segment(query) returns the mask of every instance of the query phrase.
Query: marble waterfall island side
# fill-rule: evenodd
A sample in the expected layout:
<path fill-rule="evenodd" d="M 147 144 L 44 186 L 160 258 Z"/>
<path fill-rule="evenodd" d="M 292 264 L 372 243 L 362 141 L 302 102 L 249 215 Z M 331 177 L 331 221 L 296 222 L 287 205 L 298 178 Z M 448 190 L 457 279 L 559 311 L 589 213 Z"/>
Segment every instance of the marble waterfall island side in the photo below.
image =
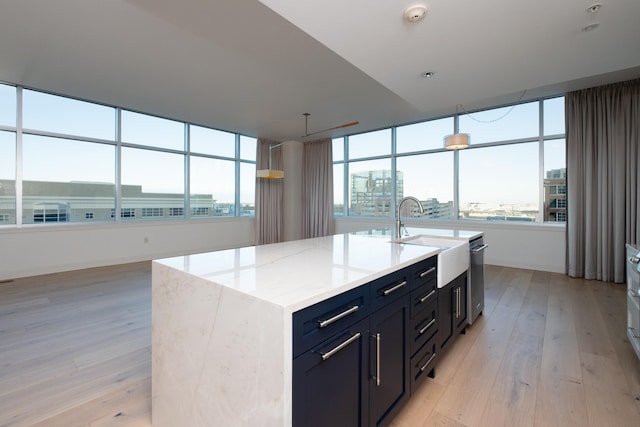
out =
<path fill-rule="evenodd" d="M 393 244 L 380 239 L 345 234 L 319 238 L 176 257 L 154 261 L 152 273 L 152 420 L 154 427 L 188 425 L 193 427 L 217 425 L 234 426 L 290 426 L 292 394 L 292 313 L 362 285 L 439 253 L 436 248 Z"/>

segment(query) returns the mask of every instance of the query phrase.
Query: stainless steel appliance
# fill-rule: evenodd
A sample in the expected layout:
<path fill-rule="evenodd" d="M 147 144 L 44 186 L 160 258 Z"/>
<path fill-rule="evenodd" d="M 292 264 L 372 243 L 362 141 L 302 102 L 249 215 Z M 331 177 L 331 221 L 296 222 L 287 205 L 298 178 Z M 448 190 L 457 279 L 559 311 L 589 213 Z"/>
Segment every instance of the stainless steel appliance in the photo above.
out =
<path fill-rule="evenodd" d="M 470 254 L 469 284 L 468 289 L 467 314 L 468 324 L 472 324 L 475 320 L 482 312 L 484 308 L 484 250 L 488 247 L 483 240 L 483 236 L 481 236 L 469 241 Z"/>
<path fill-rule="evenodd" d="M 639 359 L 640 357 L 640 245 L 627 244 L 626 247 L 627 262 L 626 267 L 627 297 L 627 336 Z"/>

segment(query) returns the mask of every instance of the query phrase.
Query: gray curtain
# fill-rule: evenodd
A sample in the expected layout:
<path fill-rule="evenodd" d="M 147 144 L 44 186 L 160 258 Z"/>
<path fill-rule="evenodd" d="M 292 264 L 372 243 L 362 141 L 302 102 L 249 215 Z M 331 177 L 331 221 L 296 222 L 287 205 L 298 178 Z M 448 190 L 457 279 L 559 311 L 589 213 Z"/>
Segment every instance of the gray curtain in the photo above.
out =
<path fill-rule="evenodd" d="M 567 150 L 567 272 L 570 276 L 622 283 L 625 279 L 625 243 L 638 243 L 640 239 L 638 224 L 640 217 L 640 199 L 638 195 L 640 179 L 640 89 L 640 79 L 568 93 L 565 99 Z"/>
<path fill-rule="evenodd" d="M 330 138 L 304 143 L 303 153 L 302 214 L 303 221 L 302 228 L 303 238 L 319 237 L 333 234 L 334 230 L 333 205 L 333 173 L 332 142 Z"/>
<path fill-rule="evenodd" d="M 283 238 L 283 179 L 256 179 L 255 202 L 255 245 L 281 242 Z M 274 146 L 280 143 L 260 138 L 257 140 L 256 157 L 256 169 L 267 169 L 269 166 L 269 146 Z M 283 170 L 283 165 L 282 146 L 271 149 L 272 169 L 276 169 Z"/>

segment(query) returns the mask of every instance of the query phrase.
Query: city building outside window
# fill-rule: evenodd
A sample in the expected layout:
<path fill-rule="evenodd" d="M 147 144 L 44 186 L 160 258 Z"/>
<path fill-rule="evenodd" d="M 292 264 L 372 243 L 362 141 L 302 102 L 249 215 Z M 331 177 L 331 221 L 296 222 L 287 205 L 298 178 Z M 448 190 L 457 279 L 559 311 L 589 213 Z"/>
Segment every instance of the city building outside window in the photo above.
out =
<path fill-rule="evenodd" d="M 255 160 L 256 139 L 163 118 L 0 83 L 0 217 L 2 226 L 70 222 L 185 218 L 185 168 L 194 167 L 188 173 L 190 193 L 188 199 L 190 216 L 201 218 L 224 216 L 253 216 L 254 210 Z M 18 147 L 21 154 L 22 176 L 22 212 L 16 212 L 16 155 Z M 213 177 L 202 173 L 204 167 L 220 172 Z M 114 214 L 117 201 L 122 206 L 119 217 Z M 16 134 L 19 130 L 22 135 L 19 148 Z M 116 131 L 118 118 L 120 122 L 120 135 Z"/>
<path fill-rule="evenodd" d="M 483 221 L 566 222 L 566 170 L 564 128 L 564 97 L 558 97 L 462 114 L 423 122 L 334 139 L 334 211 L 336 215 L 391 217 L 395 215 L 394 208 L 403 196 L 416 196 L 426 209 L 421 215 L 415 205 L 409 203 L 402 215 L 436 219 L 454 219 Z M 457 131 L 471 134 L 471 146 L 465 150 L 449 151 L 443 148 L 443 137 L 454 132 L 457 123 Z"/>

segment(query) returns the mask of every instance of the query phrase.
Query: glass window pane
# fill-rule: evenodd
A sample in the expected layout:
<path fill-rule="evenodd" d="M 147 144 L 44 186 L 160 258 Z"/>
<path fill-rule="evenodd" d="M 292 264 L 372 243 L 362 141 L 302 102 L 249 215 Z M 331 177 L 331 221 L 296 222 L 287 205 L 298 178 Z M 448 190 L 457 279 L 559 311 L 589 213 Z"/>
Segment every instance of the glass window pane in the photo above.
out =
<path fill-rule="evenodd" d="M 564 97 L 558 97 L 560 98 L 546 99 L 543 104 L 544 112 L 544 135 L 565 134 L 565 122 L 564 101 Z"/>
<path fill-rule="evenodd" d="M 190 161 L 190 200 L 191 216 L 195 218 L 202 217 L 227 216 L 235 216 L 235 162 L 231 161 L 191 156 Z"/>
<path fill-rule="evenodd" d="M 390 155 L 391 151 L 391 129 L 384 129 L 378 131 L 365 133 L 351 136 L 348 137 L 349 157 L 350 159 L 370 157 L 384 155 Z"/>
<path fill-rule="evenodd" d="M 16 127 L 16 110 L 17 106 L 16 99 L 16 88 L 8 85 L 0 84 L 0 125 Z"/>
<path fill-rule="evenodd" d="M 240 209 L 239 216 L 254 216 L 255 212 L 255 198 L 256 174 L 256 169 L 255 164 L 247 163 L 240 163 Z"/>
<path fill-rule="evenodd" d="M 510 140 L 524 138 L 535 137 L 539 135 L 539 101 L 476 112 L 460 116 L 459 123 L 459 133 L 470 133 L 470 145 L 485 143 Z"/>
<path fill-rule="evenodd" d="M 115 146 L 109 145 L 24 134 L 23 142 L 23 223 L 106 221 L 111 219 L 111 213 L 115 204 Z"/>
<path fill-rule="evenodd" d="M 351 162 L 349 165 L 349 215 L 354 216 L 383 216 L 388 217 L 392 216 L 391 207 L 392 188 L 391 167 L 391 159 L 374 160 L 357 162 Z"/>
<path fill-rule="evenodd" d="M 443 148 L 445 136 L 453 133 L 454 129 L 454 124 L 453 117 L 446 118 L 424 122 L 398 127 L 396 130 L 396 151 L 399 153 L 438 149 Z"/>
<path fill-rule="evenodd" d="M 333 171 L 334 211 L 334 215 L 344 216 L 344 171 L 345 167 L 344 163 L 343 163 L 333 165 Z"/>
<path fill-rule="evenodd" d="M 535 221 L 538 214 L 538 195 L 539 191 L 538 170 L 538 144 L 533 142 L 475 149 L 459 150 L 460 175 L 459 179 L 460 219 L 482 220 L 527 221 Z"/>
<path fill-rule="evenodd" d="M 344 138 L 336 138 L 332 140 L 332 153 L 333 161 L 343 161 L 344 159 Z"/>
<path fill-rule="evenodd" d="M 246 160 L 250 160 L 255 161 L 256 157 L 257 139 L 255 138 L 240 135 L 240 158 Z"/>
<path fill-rule="evenodd" d="M 163 148 L 179 150 L 184 150 L 184 123 L 133 112 L 122 110 L 121 116 L 122 126 L 121 124 L 122 141 L 134 144 Z"/>
<path fill-rule="evenodd" d="M 194 152 L 232 158 L 235 158 L 235 141 L 236 135 L 232 133 L 220 131 L 208 128 L 190 125 L 190 151 Z"/>
<path fill-rule="evenodd" d="M 543 180 L 544 196 L 544 210 L 543 221 L 548 222 L 566 222 L 566 162 L 565 139 L 559 139 L 557 140 L 548 140 L 544 142 L 544 176 Z"/>
<path fill-rule="evenodd" d="M 123 147 L 121 153 L 121 176 L 122 210 L 119 217 L 129 219 L 144 219 L 150 215 L 143 215 L 142 208 L 159 208 L 163 209 L 161 217 L 169 217 L 169 208 L 184 208 L 184 155 L 160 152 L 149 150 Z"/>
<path fill-rule="evenodd" d="M 92 103 L 25 89 L 23 93 L 23 128 L 28 129 L 39 130 L 49 132 L 115 141 L 115 108 Z"/>
<path fill-rule="evenodd" d="M 16 213 L 15 186 L 16 164 L 16 135 L 12 132 L 0 132 L 0 225 L 12 224 L 16 224 Z"/>
<path fill-rule="evenodd" d="M 453 151 L 437 153 L 399 157 L 396 164 L 398 189 L 397 196 L 398 201 L 404 196 L 414 196 L 420 200 L 425 210 L 424 218 L 453 218 L 453 208 L 454 172 Z"/>

